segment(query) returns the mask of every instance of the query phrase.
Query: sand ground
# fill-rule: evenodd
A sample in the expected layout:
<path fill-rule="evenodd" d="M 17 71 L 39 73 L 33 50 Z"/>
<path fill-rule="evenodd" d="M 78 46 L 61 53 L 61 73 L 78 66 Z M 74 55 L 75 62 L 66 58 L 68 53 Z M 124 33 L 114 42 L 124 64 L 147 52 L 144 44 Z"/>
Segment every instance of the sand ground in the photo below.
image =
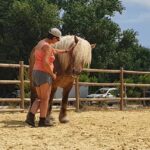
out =
<path fill-rule="evenodd" d="M 91 111 L 86 111 L 78 113 L 71 111 L 67 112 L 70 119 L 70 122 L 66 124 L 62 124 L 58 122 L 58 112 L 54 112 L 53 114 L 56 119 L 56 123 L 53 127 L 41 128 L 32 128 L 28 126 L 24 123 L 26 113 L 0 113 L 0 150 L 150 150 L 150 109 L 144 110 L 123 111 L 113 110 Z M 38 113 L 37 118 L 38 118 Z"/>

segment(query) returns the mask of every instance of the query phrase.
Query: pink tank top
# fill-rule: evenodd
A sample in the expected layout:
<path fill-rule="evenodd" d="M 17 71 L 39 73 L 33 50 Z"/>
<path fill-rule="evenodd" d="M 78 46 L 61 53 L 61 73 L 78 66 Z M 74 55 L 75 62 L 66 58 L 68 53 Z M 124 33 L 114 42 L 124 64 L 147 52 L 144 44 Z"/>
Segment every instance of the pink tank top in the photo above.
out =
<path fill-rule="evenodd" d="M 44 41 L 40 41 L 35 48 L 36 48 L 34 55 L 35 55 L 35 63 L 33 69 L 34 70 L 39 70 L 44 72 L 48 72 L 44 66 L 44 64 L 43 60 L 45 56 L 45 52 L 41 49 L 44 45 L 48 45 L 49 47 L 49 44 Z M 50 55 L 48 59 L 49 59 L 49 62 L 51 70 L 53 71 L 54 67 L 54 64 L 53 63 L 55 59 L 54 52 L 54 47 L 53 49 L 50 45 Z"/>

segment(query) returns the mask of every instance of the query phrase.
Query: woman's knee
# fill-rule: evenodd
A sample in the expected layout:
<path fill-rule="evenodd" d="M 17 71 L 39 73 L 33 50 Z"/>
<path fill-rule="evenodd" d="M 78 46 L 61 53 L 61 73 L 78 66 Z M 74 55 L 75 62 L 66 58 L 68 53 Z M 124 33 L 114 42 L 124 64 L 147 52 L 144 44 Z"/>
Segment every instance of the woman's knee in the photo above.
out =
<path fill-rule="evenodd" d="M 50 95 L 50 93 L 46 94 L 46 93 L 42 95 L 41 96 L 40 100 L 47 101 L 49 101 Z"/>
<path fill-rule="evenodd" d="M 48 103 L 49 101 L 50 100 L 46 98 L 42 98 L 44 99 L 41 99 L 40 103 Z"/>

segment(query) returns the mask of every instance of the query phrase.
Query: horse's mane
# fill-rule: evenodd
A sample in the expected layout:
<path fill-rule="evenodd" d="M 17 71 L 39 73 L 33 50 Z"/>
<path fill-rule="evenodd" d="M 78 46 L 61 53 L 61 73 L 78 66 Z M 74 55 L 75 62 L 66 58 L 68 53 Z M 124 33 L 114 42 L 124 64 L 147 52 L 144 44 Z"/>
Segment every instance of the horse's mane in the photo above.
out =
<path fill-rule="evenodd" d="M 89 66 L 91 62 L 91 47 L 90 43 L 86 40 L 82 38 L 78 37 L 77 37 L 79 41 L 78 42 L 73 51 L 73 55 L 75 59 L 75 62 L 73 62 L 77 65 L 81 64 L 81 63 L 85 66 L 86 64 L 89 68 Z M 69 47 L 74 41 L 74 36 L 72 35 L 66 35 L 68 36 L 63 36 L 59 42 L 54 45 L 55 48 L 61 49 L 65 49 L 69 48 Z M 63 53 L 65 54 L 59 54 L 58 57 L 59 60 L 62 68 L 64 70 L 66 70 L 69 64 L 70 64 L 70 60 L 69 55 L 68 53 Z"/>

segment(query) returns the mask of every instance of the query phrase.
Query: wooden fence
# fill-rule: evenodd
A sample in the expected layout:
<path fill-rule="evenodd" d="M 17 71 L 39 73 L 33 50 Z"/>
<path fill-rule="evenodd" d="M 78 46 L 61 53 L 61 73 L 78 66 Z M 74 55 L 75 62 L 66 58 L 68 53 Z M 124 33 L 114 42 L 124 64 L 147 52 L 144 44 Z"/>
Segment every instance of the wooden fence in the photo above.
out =
<path fill-rule="evenodd" d="M 24 65 L 24 62 L 22 61 L 20 61 L 19 64 L 0 64 L 0 68 L 18 68 L 19 70 L 19 80 L 0 80 L 0 84 L 19 84 L 20 90 L 20 98 L 0 98 L 0 102 L 15 102 L 20 103 L 20 109 L 0 109 L 0 111 L 19 111 L 23 112 L 24 110 L 24 102 L 26 99 L 25 100 L 24 89 L 24 84 L 25 82 L 29 83 L 29 81 L 25 80 L 24 79 L 24 68 L 28 68 L 28 65 Z"/>
<path fill-rule="evenodd" d="M 121 70 L 117 70 L 99 69 L 85 69 L 82 71 L 98 73 L 120 74 L 120 82 L 118 83 L 95 83 L 83 82 L 79 82 L 78 77 L 76 80 L 76 110 L 79 111 L 80 107 L 80 102 L 83 101 L 110 101 L 110 98 L 80 98 L 80 94 L 79 87 L 80 85 L 85 86 L 97 86 L 116 87 L 120 87 L 120 97 L 116 98 L 111 98 L 112 101 L 117 99 L 120 104 L 120 110 L 123 110 L 124 107 L 126 102 L 129 101 L 145 101 L 150 100 L 150 97 L 146 98 L 147 97 L 139 98 L 135 98 L 125 97 L 125 87 L 145 87 L 149 88 L 150 86 L 150 84 L 144 84 L 126 83 L 124 81 L 124 75 L 126 74 L 139 75 L 143 75 L 147 74 L 150 75 L 150 72 L 140 71 L 133 71 L 123 70 L 123 68 L 119 69 Z"/>
<path fill-rule="evenodd" d="M 98 69 L 85 69 L 82 71 L 88 72 L 103 73 L 120 74 L 120 82 L 118 83 L 95 83 L 83 82 L 79 82 L 79 80 L 77 77 L 75 81 L 76 105 L 76 111 L 79 111 L 80 107 L 80 102 L 85 101 L 110 101 L 110 98 L 96 98 L 92 99 L 88 98 L 80 98 L 80 92 L 79 87 L 82 86 L 107 86 L 111 87 L 120 86 L 120 97 L 116 98 L 111 98 L 111 100 L 118 100 L 118 101 L 120 104 L 120 110 L 123 110 L 125 102 L 126 101 L 137 101 L 150 100 L 150 98 L 130 98 L 126 98 L 124 94 L 125 94 L 125 87 L 150 87 L 150 84 L 143 84 L 125 83 L 124 80 L 124 75 L 127 74 L 136 74 L 143 75 L 147 74 L 150 75 L 150 72 L 136 71 L 131 71 L 123 70 L 123 68 L 122 68 L 119 70 Z M 24 65 L 23 61 L 20 61 L 19 64 L 0 64 L 0 68 L 18 68 L 19 70 L 19 80 L 0 80 L 0 84 L 19 84 L 20 86 L 20 98 L 0 98 L 0 102 L 16 102 L 20 103 L 20 108 L 18 109 L 0 109 L 0 111 L 19 111 L 23 112 L 24 110 L 24 105 L 25 101 L 29 101 L 29 98 L 25 98 L 24 89 L 24 83 L 29 83 L 29 80 L 24 80 L 24 69 L 29 67 L 28 65 Z"/>

